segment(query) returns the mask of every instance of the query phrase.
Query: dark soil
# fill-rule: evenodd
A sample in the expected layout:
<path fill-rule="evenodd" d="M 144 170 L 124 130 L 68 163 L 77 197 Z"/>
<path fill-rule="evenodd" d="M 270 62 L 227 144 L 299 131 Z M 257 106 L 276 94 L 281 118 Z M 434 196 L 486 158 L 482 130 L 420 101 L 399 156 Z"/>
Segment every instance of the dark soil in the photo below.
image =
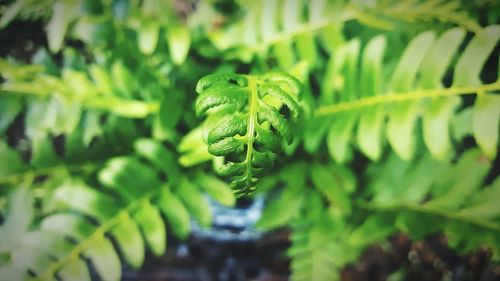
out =
<path fill-rule="evenodd" d="M 123 280 L 182 281 L 209 280 L 226 281 L 252 280 L 265 281 L 280 281 L 289 279 L 289 261 L 286 256 L 286 250 L 289 246 L 288 231 L 284 230 L 270 234 L 255 242 L 225 244 L 213 243 L 191 239 L 186 244 L 179 244 L 172 241 L 165 256 L 158 258 L 148 257 L 149 261 L 140 272 L 127 274 Z M 393 280 L 423 281 L 443 280 L 458 281 L 489 281 L 500 280 L 500 264 L 492 262 L 492 252 L 487 249 L 479 249 L 466 255 L 459 255 L 447 246 L 445 237 L 441 235 L 430 236 L 423 241 L 411 241 L 407 235 L 397 234 L 389 239 L 389 245 L 382 246 L 376 245 L 368 248 L 363 254 L 358 261 L 345 267 L 341 272 L 341 281 L 388 280 L 389 276 L 401 275 Z"/>

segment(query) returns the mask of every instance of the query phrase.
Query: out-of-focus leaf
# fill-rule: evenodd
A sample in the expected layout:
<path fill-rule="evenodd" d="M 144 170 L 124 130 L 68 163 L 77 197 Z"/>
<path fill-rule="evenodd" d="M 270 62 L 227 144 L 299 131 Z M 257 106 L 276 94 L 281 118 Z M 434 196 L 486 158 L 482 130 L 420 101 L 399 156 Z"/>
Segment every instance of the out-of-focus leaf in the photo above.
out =
<path fill-rule="evenodd" d="M 277 60 L 278 64 L 282 70 L 286 70 L 291 69 L 294 65 L 296 61 L 295 55 L 293 51 L 293 47 L 290 41 L 288 40 L 280 42 L 273 47 L 272 51 Z"/>
<path fill-rule="evenodd" d="M 138 224 L 142 230 L 144 236 L 149 247 L 156 256 L 160 256 L 165 252 L 166 246 L 166 231 L 165 226 L 159 212 L 157 208 L 152 206 L 149 201 L 144 201 L 144 202 L 136 213 L 133 214 L 134 219 Z"/>
<path fill-rule="evenodd" d="M 114 237 L 125 259 L 133 268 L 137 269 L 142 265 L 144 261 L 145 251 L 144 242 L 141 236 L 140 230 L 136 223 L 130 217 L 127 213 L 123 213 L 120 218 L 120 223 L 116 227 L 112 229 L 111 233 Z"/>
<path fill-rule="evenodd" d="M 206 227 L 210 226 L 212 222 L 212 214 L 211 209 L 206 199 L 200 191 L 186 178 L 181 181 L 178 191 L 178 194 L 180 198 L 186 206 L 192 215 L 201 226 Z"/>
<path fill-rule="evenodd" d="M 21 155 L 19 155 L 17 151 L 9 147 L 7 143 L 0 139 L 0 158 L 3 161 L 0 161 L 0 176 L 4 176 L 25 170 L 26 166 L 23 162 Z"/>
<path fill-rule="evenodd" d="M 159 26 L 157 22 L 151 21 L 143 21 L 140 28 L 138 31 L 138 39 L 139 49 L 143 54 L 147 55 L 151 55 L 155 50 L 158 42 L 159 31 Z"/>
<path fill-rule="evenodd" d="M 420 76 L 419 84 L 425 89 L 440 88 L 442 87 L 442 80 L 448 68 L 453 57 L 456 53 L 466 34 L 465 30 L 461 28 L 452 28 L 441 35 L 430 47 L 423 59 L 419 70 Z"/>
<path fill-rule="evenodd" d="M 310 68 L 314 68 L 316 66 L 317 60 L 317 56 L 316 43 L 315 43 L 313 35 L 309 33 L 305 33 L 297 37 L 296 41 L 298 53 L 301 59 L 301 60 L 305 60 L 309 65 Z"/>
<path fill-rule="evenodd" d="M 450 120 L 453 115 L 455 109 L 460 102 L 460 99 L 456 98 L 451 98 L 447 99 L 437 100 L 431 102 L 425 109 L 423 116 L 423 134 L 425 143 L 431 153 L 436 159 L 445 160 L 450 155 L 451 147 L 451 143 L 448 129 Z"/>
<path fill-rule="evenodd" d="M 166 149 L 163 145 L 156 141 L 151 139 L 138 139 L 134 144 L 135 151 L 140 155 L 147 159 L 157 167 L 163 171 L 169 178 L 176 182 L 181 172 L 171 152 Z"/>
<path fill-rule="evenodd" d="M 60 202 L 64 204 L 70 208 L 91 216 L 104 222 L 117 213 L 119 209 L 115 200 L 111 197 L 103 193 L 86 186 L 82 183 L 69 181 L 57 189 L 55 196 L 58 200 Z"/>
<path fill-rule="evenodd" d="M 486 176 L 491 166 L 490 162 L 478 149 L 473 149 L 465 152 L 454 167 L 443 179 L 441 183 L 444 192 L 432 200 L 427 203 L 429 205 L 452 209 L 458 209 L 463 203 L 480 185 Z M 468 175 L 465 177 L 457 177 L 457 175 Z"/>
<path fill-rule="evenodd" d="M 21 111 L 23 109 L 22 105 L 22 101 L 19 97 L 11 96 L 4 96 L 0 94 L 0 133 L 3 133 L 12 123 Z"/>
<path fill-rule="evenodd" d="M 315 165 L 311 170 L 311 178 L 315 186 L 320 192 L 324 194 L 327 199 L 334 204 L 334 208 L 337 208 L 343 212 L 343 213 L 348 214 L 351 212 L 351 204 L 348 196 L 346 192 L 335 177 L 333 173 L 326 168 L 319 165 Z"/>
<path fill-rule="evenodd" d="M 418 101 L 407 101 L 395 105 L 389 112 L 389 120 L 387 126 L 387 137 L 390 144 L 400 157 L 406 160 L 410 160 L 413 156 L 415 148 L 415 137 L 414 132 L 415 120 L 417 115 L 418 105 Z M 434 33 L 429 31 L 420 34 L 411 41 L 401 57 L 397 66 L 391 78 L 389 86 L 391 91 L 398 93 L 403 93 L 412 89 L 414 85 L 415 78 L 422 59 L 434 40 Z"/>
<path fill-rule="evenodd" d="M 44 137 L 36 137 L 32 139 L 32 152 L 30 164 L 35 167 L 44 167 L 54 165 L 60 161 L 58 157 L 55 152 L 55 149 L 53 144 L 52 139 L 48 134 Z"/>
<path fill-rule="evenodd" d="M 498 203 L 498 199 L 500 195 L 500 177 L 497 177 L 493 184 L 472 195 L 471 201 L 466 208 L 462 209 L 460 213 L 467 216 L 470 216 L 482 219 L 492 219 L 496 217 L 500 216 L 500 206 Z"/>
<path fill-rule="evenodd" d="M 47 32 L 47 36 L 49 48 L 52 53 L 56 53 L 62 48 L 65 35 L 68 27 L 73 20 L 78 16 L 79 8 L 79 1 L 58 1 L 54 3 L 53 10 L 53 14 L 46 28 Z"/>
<path fill-rule="evenodd" d="M 279 197 L 269 202 L 260 219 L 257 223 L 256 227 L 267 230 L 272 229 L 286 225 L 298 213 L 302 206 L 305 197 L 304 195 L 304 191 L 290 188 L 285 188 Z"/>
<path fill-rule="evenodd" d="M 93 239 L 88 248 L 85 251 L 83 255 L 89 257 L 97 272 L 103 281 L 119 281 L 122 273 L 120 260 L 110 241 L 103 235 L 95 235 Z"/>
<path fill-rule="evenodd" d="M 112 0 L 112 12 L 114 17 L 121 21 L 125 20 L 127 18 L 130 8 L 130 0 Z"/>
<path fill-rule="evenodd" d="M 498 146 L 499 124 L 500 120 L 500 95 L 490 94 L 480 94 L 475 102 L 473 114 L 473 135 L 478 145 L 490 159 L 494 159 L 497 156 Z"/>
<path fill-rule="evenodd" d="M 500 25 L 492 25 L 485 28 L 474 37 L 463 52 L 458 61 L 455 68 L 453 86 L 474 86 L 482 84 L 480 78 L 481 71 L 488 57 L 498 43 L 498 39 L 500 38 Z"/>
<path fill-rule="evenodd" d="M 86 281 L 92 281 L 86 262 L 80 259 L 75 259 L 71 261 L 64 267 L 58 272 L 58 274 L 63 280 Z"/>
<path fill-rule="evenodd" d="M 158 201 L 158 205 L 161 210 L 165 215 L 170 223 L 172 232 L 181 239 L 185 239 L 190 231 L 190 226 L 189 213 L 186 208 L 181 201 L 176 195 L 172 193 L 164 186 L 162 193 Z"/>
<path fill-rule="evenodd" d="M 215 157 L 208 152 L 208 147 L 204 140 L 204 131 L 201 126 L 195 128 L 185 136 L 184 136 L 176 149 L 183 155 L 179 158 L 179 162 L 182 166 L 187 167 L 193 166 L 210 160 Z"/>
<path fill-rule="evenodd" d="M 382 81 L 382 59 L 386 45 L 386 41 L 385 37 L 377 36 L 369 42 L 364 51 L 363 56 L 361 70 L 361 83 L 360 87 L 362 96 L 369 97 L 380 94 Z M 376 161 L 380 158 L 381 154 L 382 135 L 381 134 L 384 114 L 384 110 L 379 106 L 375 106 L 360 113 L 359 126 L 357 132 L 357 142 L 362 152 L 368 156 L 371 160 Z"/>
<path fill-rule="evenodd" d="M 177 65 L 181 65 L 185 60 L 187 56 L 190 46 L 191 40 L 189 30 L 186 25 L 174 25 L 168 28 L 167 35 L 167 41 L 171 57 L 173 62 Z"/>
<path fill-rule="evenodd" d="M 7 210 L 4 221 L 0 227 L 0 246 L 0 252 L 7 252 L 19 246 L 23 235 L 28 229 L 32 222 L 34 215 L 34 198 L 32 192 L 27 187 L 19 186 L 9 196 Z"/>
<path fill-rule="evenodd" d="M 444 160 L 450 155 L 451 145 L 448 126 L 455 108 L 460 102 L 459 97 L 451 97 L 442 99 L 432 100 L 425 109 L 423 115 L 423 133 L 424 141 L 429 150 L 434 157 L 440 160 Z M 454 28 L 449 30 L 439 37 L 434 44 L 432 44 L 425 56 L 421 64 L 420 71 L 420 84 L 423 89 L 434 89 L 443 87 L 442 82 L 444 76 L 450 64 L 450 62 L 457 51 L 465 35 L 465 31 L 461 28 Z"/>
<path fill-rule="evenodd" d="M 377 214 L 370 216 L 357 228 L 349 235 L 349 239 L 350 243 L 355 244 L 368 245 L 380 239 L 384 238 L 395 230 L 394 225 L 394 218 L 392 215 Z"/>
<path fill-rule="evenodd" d="M 335 121 L 328 132 L 327 137 L 327 144 L 328 150 L 332 158 L 336 160 L 339 163 L 344 163 L 351 158 L 350 139 L 351 139 L 354 126 L 357 120 L 357 114 L 349 113 L 341 113 L 336 116 Z"/>
<path fill-rule="evenodd" d="M 132 202 L 145 195 L 147 192 L 159 187 L 161 183 L 155 171 L 150 167 L 131 157 L 116 157 L 107 162 L 106 167 L 100 171 L 98 177 L 100 182 L 106 186 L 115 190 L 125 199 Z"/>
<path fill-rule="evenodd" d="M 26 5 L 30 3 L 30 1 L 28 0 L 18 0 L 20 1 L 15 1 L 10 4 L 12 5 L 10 5 L 3 10 L 0 19 L 0 29 L 2 29 L 6 27 L 10 22 L 16 18 L 16 17 L 22 10 Z"/>
<path fill-rule="evenodd" d="M 215 177 L 202 173 L 198 173 L 195 177 L 195 182 L 211 196 L 221 204 L 227 206 L 231 207 L 235 205 L 236 200 L 234 195 L 232 191 L 227 183 Z"/>
<path fill-rule="evenodd" d="M 88 146 L 94 138 L 98 137 L 102 135 L 102 126 L 100 123 L 100 116 L 101 115 L 96 112 L 92 112 L 88 111 L 90 112 L 86 112 L 83 118 L 83 129 L 84 131 L 82 139 L 85 146 Z"/>
<path fill-rule="evenodd" d="M 178 97 L 175 92 L 170 92 L 163 97 L 159 110 L 155 118 L 154 130 L 153 133 L 155 138 L 162 139 L 172 140 L 177 133 L 175 128 L 179 121 L 181 117 L 182 113 L 182 107 Z"/>

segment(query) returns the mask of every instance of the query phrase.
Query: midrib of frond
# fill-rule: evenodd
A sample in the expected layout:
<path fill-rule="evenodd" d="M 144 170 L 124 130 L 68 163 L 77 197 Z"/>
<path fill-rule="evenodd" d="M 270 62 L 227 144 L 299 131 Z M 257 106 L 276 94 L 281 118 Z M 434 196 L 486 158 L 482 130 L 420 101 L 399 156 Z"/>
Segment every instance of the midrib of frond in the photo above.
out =
<path fill-rule="evenodd" d="M 90 163 L 86 163 L 71 165 L 59 165 L 47 167 L 29 169 L 24 171 L 19 172 L 2 176 L 0 176 L 0 185 L 13 185 L 26 180 L 27 179 L 33 179 L 42 176 L 50 176 L 51 174 L 55 174 L 61 171 L 73 172 L 80 172 L 88 170 L 92 170 L 99 165 L 96 162 L 92 163 L 88 162 Z"/>
<path fill-rule="evenodd" d="M 425 90 L 418 90 L 410 92 L 392 93 L 363 98 L 348 102 L 341 102 L 336 104 L 321 106 L 317 108 L 314 115 L 319 117 L 336 114 L 342 112 L 361 110 L 365 108 L 377 105 L 382 105 L 407 101 L 422 100 L 428 98 L 436 98 L 466 95 L 477 95 L 482 93 L 500 90 L 500 80 L 493 83 L 474 87 L 455 87 L 439 89 Z"/>
<path fill-rule="evenodd" d="M 475 22 L 476 21 L 468 20 L 467 15 L 463 13 L 455 12 L 451 13 L 447 11 L 445 12 L 442 11 L 439 6 L 435 7 L 427 7 L 425 2 L 417 6 L 404 7 L 406 6 L 397 5 L 394 7 L 384 7 L 384 9 L 377 10 L 377 12 L 388 16 L 389 17 L 396 18 L 402 20 L 410 21 L 413 19 L 417 18 L 434 19 L 442 22 L 446 22 L 454 24 L 461 26 L 469 31 L 476 33 L 482 30 L 482 27 Z M 455 8 L 459 8 L 458 4 Z"/>
<path fill-rule="evenodd" d="M 249 47 L 249 49 L 255 52 L 263 51 L 274 45 L 291 40 L 303 34 L 314 33 L 324 28 L 331 26 L 340 24 L 352 20 L 361 20 L 369 24 L 380 27 L 382 25 L 390 29 L 394 28 L 394 24 L 381 18 L 372 19 L 370 14 L 351 4 L 347 5 L 337 18 L 325 17 L 325 19 L 309 22 L 301 25 L 296 29 L 289 32 L 280 32 L 273 36 Z M 434 9 L 415 9 L 415 6 L 408 9 L 393 8 L 375 12 L 381 13 L 394 18 L 399 18 L 402 20 L 408 20 L 408 18 L 419 18 L 424 17 L 427 19 L 436 19 L 443 22 L 447 22 L 461 26 L 467 30 L 476 33 L 483 29 L 472 21 L 464 21 L 460 14 L 454 13 L 447 14 L 440 13 Z M 400 16 L 403 11 L 406 16 Z M 374 20 L 376 22 L 370 23 Z"/>
<path fill-rule="evenodd" d="M 160 189 L 152 191 L 139 198 L 120 211 L 114 216 L 100 226 L 90 235 L 84 240 L 79 243 L 65 256 L 51 264 L 47 268 L 44 272 L 35 278 L 35 280 L 54 280 L 54 274 L 72 261 L 80 258 L 80 254 L 84 252 L 96 239 L 98 239 L 120 224 L 124 217 L 140 208 L 144 204 L 146 200 L 149 200 L 156 195 Z"/>
<path fill-rule="evenodd" d="M 500 224 L 490 221 L 478 219 L 467 215 L 463 214 L 456 210 L 448 210 L 424 204 L 406 203 L 375 203 L 361 202 L 359 206 L 374 210 L 387 211 L 394 211 L 398 212 L 403 211 L 409 211 L 421 213 L 428 214 L 441 217 L 447 219 L 472 224 L 487 230 L 492 231 L 500 232 Z"/>
<path fill-rule="evenodd" d="M 251 45 L 250 49 L 256 52 L 265 50 L 271 46 L 273 46 L 282 42 L 285 42 L 301 35 L 310 33 L 314 33 L 322 29 L 333 25 L 337 25 L 346 21 L 350 20 L 355 19 L 355 14 L 353 10 L 347 9 L 340 17 L 335 19 L 329 18 L 300 25 L 300 27 L 289 32 L 282 32 L 272 37 L 257 44 Z"/>
<path fill-rule="evenodd" d="M 132 118 L 144 118 L 159 111 L 160 104 L 155 101 L 146 101 L 120 98 L 112 96 L 97 95 L 82 98 L 60 94 L 59 95 L 65 100 L 77 102 L 84 108 L 96 110 L 102 110 L 115 113 L 114 114 Z M 12 88 L 8 85 L 2 85 L 0 94 L 11 95 L 30 95 L 42 99 L 46 99 L 51 97 L 56 94 L 50 93 L 37 93 L 30 91 L 23 91 L 22 89 Z M 121 112 L 116 110 L 121 108 L 130 110 Z"/>
<path fill-rule="evenodd" d="M 253 145 L 255 138 L 255 127 L 257 124 L 257 119 L 258 95 L 257 82 L 254 77 L 248 76 L 249 86 L 250 91 L 249 104 L 248 123 L 246 136 L 247 144 L 247 150 L 245 162 L 246 164 L 246 172 L 245 176 L 247 180 L 247 185 L 251 185 L 252 175 L 253 149 Z"/>

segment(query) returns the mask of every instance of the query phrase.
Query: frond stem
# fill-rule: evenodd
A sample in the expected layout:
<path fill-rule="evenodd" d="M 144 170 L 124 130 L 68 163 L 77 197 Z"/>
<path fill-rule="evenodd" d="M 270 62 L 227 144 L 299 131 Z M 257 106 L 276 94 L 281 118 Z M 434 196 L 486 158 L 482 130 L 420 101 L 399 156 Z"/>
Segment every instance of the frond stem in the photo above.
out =
<path fill-rule="evenodd" d="M 78 102 L 82 107 L 95 110 L 101 110 L 111 112 L 114 114 L 124 117 L 133 118 L 144 118 L 159 111 L 160 104 L 155 101 L 147 101 L 132 99 L 127 99 L 109 96 L 97 95 L 83 98 L 71 97 L 60 95 L 63 99 Z M 21 91 L 15 89 L 11 89 L 7 86 L 4 85 L 0 90 L 4 90 L 6 92 L 0 92 L 0 94 L 13 95 L 26 95 L 35 96 L 42 99 L 45 98 L 49 98 L 54 95 L 51 93 L 44 93 Z"/>
<path fill-rule="evenodd" d="M 415 100 L 419 100 L 427 98 L 435 98 L 455 96 L 477 94 L 482 92 L 495 91 L 500 90 L 500 80 L 496 82 L 475 87 L 455 87 L 442 89 L 424 90 L 419 90 L 411 92 L 391 93 L 363 98 L 349 102 L 342 102 L 331 105 L 320 106 L 314 113 L 315 116 L 325 116 L 347 111 L 358 110 L 368 107 L 383 104 L 387 104 Z"/>
<path fill-rule="evenodd" d="M 158 193 L 164 187 L 150 192 L 139 198 L 131 203 L 99 227 L 95 229 L 93 233 L 80 243 L 76 246 L 65 256 L 53 263 L 49 265 L 45 271 L 35 279 L 38 280 L 54 280 L 54 274 L 58 271 L 63 267 L 68 264 L 74 259 L 78 259 L 80 254 L 86 250 L 96 239 L 98 239 L 118 225 L 123 219 L 123 217 L 133 212 L 141 207 L 145 200 L 149 200 Z"/>
<path fill-rule="evenodd" d="M 313 33 L 319 30 L 336 24 L 340 24 L 352 20 L 358 20 L 366 22 L 370 22 L 370 14 L 364 11 L 360 8 L 353 5 L 347 5 L 342 13 L 337 17 L 333 18 L 327 18 L 303 25 L 297 29 L 287 33 L 280 33 L 268 40 L 264 40 L 250 48 L 255 52 L 267 50 L 269 47 L 292 39 L 303 34 Z M 411 21 L 415 19 L 415 18 L 427 16 L 427 18 L 436 19 L 442 22 L 448 22 L 462 26 L 466 29 L 475 33 L 479 32 L 482 27 L 471 21 L 464 21 L 463 18 L 455 13 L 447 14 L 440 13 L 431 9 L 423 9 L 422 7 L 407 9 L 401 9 L 401 7 L 389 8 L 388 10 L 386 6 L 384 10 L 376 10 L 372 12 L 384 14 L 387 16 L 402 20 Z M 384 29 L 393 29 L 394 27 L 391 22 L 380 18 L 375 18 L 376 22 L 374 25 L 380 28 L 383 24 Z M 405 12 L 404 16 L 401 12 Z"/>
<path fill-rule="evenodd" d="M 258 94 L 257 83 L 255 77 L 248 76 L 249 82 L 250 96 L 249 113 L 249 117 L 247 131 L 246 136 L 247 142 L 246 165 L 246 177 L 248 181 L 248 185 L 251 185 L 252 173 L 253 150 L 253 146 L 255 135 L 255 130 L 257 114 Z"/>
<path fill-rule="evenodd" d="M 0 177 L 0 185 L 15 184 L 23 181 L 28 178 L 33 178 L 50 175 L 56 173 L 60 171 L 77 172 L 93 169 L 97 165 L 94 163 L 82 163 L 84 164 L 72 165 L 58 165 L 54 166 L 31 169 L 12 174 L 5 175 Z"/>
<path fill-rule="evenodd" d="M 482 228 L 498 232 L 500 232 L 500 226 L 499 224 L 475 218 L 462 214 L 455 210 L 447 210 L 423 204 L 405 203 L 382 203 L 360 202 L 360 206 L 365 208 L 389 211 L 410 211 L 427 214 L 439 216 L 448 219 L 473 224 Z"/>

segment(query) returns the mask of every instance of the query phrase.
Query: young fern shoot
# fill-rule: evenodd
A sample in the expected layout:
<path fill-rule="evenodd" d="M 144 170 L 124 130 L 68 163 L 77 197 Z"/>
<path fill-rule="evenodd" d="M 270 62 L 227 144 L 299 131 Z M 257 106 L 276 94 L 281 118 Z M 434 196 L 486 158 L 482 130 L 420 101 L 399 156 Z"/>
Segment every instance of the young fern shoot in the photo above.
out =
<path fill-rule="evenodd" d="M 300 98 L 301 86 L 300 82 L 292 76 L 282 72 L 274 72 L 261 75 L 222 74 L 211 74 L 200 79 L 195 90 L 199 93 L 195 106 L 197 116 L 210 115 L 211 120 L 207 138 L 208 150 L 212 155 L 225 157 L 224 164 L 215 169 L 218 174 L 225 177 L 229 177 L 231 181 L 230 185 L 236 195 L 241 196 L 247 195 L 254 191 L 257 180 L 273 167 L 277 152 L 281 147 L 282 139 L 289 144 L 294 140 L 286 114 L 293 121 L 297 120 L 300 113 L 300 108 L 298 102 Z M 280 112 L 281 105 L 285 105 L 288 110 L 284 116 Z"/>

